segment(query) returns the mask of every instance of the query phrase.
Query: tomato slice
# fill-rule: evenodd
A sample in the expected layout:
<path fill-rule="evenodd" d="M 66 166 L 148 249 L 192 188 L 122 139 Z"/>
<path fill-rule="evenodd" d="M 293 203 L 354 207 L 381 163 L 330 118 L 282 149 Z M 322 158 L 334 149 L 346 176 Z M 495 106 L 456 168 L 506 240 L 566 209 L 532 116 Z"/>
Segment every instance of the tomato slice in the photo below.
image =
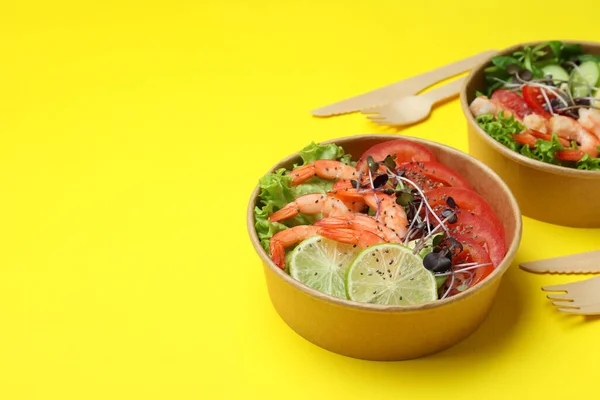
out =
<path fill-rule="evenodd" d="M 471 270 L 474 274 L 469 286 L 471 287 L 480 282 L 494 270 L 490 257 L 483 247 L 479 245 L 464 235 L 457 234 L 453 235 L 463 246 L 463 251 L 453 258 L 453 265 L 468 263 L 491 264 L 487 266 L 481 267 Z"/>
<path fill-rule="evenodd" d="M 405 177 L 412 180 L 424 190 L 429 190 L 444 186 L 454 187 L 472 188 L 468 181 L 457 172 L 443 164 L 434 161 L 412 162 L 400 163 L 399 168 L 405 170 Z"/>
<path fill-rule="evenodd" d="M 514 114 L 520 119 L 527 115 L 532 113 L 532 111 L 528 105 L 522 97 L 517 93 L 510 90 L 504 89 L 495 90 L 490 98 L 500 103 L 503 107 L 510 111 Z"/>
<path fill-rule="evenodd" d="M 556 97 L 554 94 L 540 87 L 535 86 L 525 85 L 522 89 L 523 98 L 524 100 L 534 113 L 538 114 L 546 118 L 550 118 L 552 115 L 543 107 L 546 103 L 543 93 L 544 92 L 548 98 L 550 100 Z"/>
<path fill-rule="evenodd" d="M 457 187 L 442 187 L 425 192 L 429 205 L 439 214 L 443 209 L 447 208 L 446 199 L 451 196 L 459 208 L 462 212 L 469 212 L 480 217 L 486 221 L 492 226 L 494 230 L 501 233 L 502 237 L 504 236 L 504 230 L 501 223 L 485 199 L 474 191 L 469 189 Z"/>
<path fill-rule="evenodd" d="M 389 155 L 396 156 L 395 160 L 397 165 L 404 162 L 415 161 L 437 161 L 437 159 L 431 150 L 424 146 L 418 143 L 403 139 L 395 139 L 374 145 L 363 153 L 359 159 L 356 165 L 357 170 L 365 172 L 367 169 L 367 164 L 366 160 L 369 155 L 377 162 L 382 161 Z"/>
<path fill-rule="evenodd" d="M 452 235 L 458 234 L 462 237 L 470 239 L 484 248 L 491 258 L 494 267 L 498 266 L 503 259 L 506 253 L 505 240 L 503 233 L 498 231 L 488 222 L 482 218 L 467 212 L 459 211 L 456 223 L 448 225 L 449 230 Z"/>

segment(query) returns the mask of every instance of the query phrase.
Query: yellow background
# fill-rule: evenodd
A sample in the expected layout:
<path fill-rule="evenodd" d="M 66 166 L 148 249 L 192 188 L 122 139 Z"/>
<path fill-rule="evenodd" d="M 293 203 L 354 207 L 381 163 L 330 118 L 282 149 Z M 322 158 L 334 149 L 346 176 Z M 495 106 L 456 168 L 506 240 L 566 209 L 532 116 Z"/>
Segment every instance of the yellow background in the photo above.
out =
<path fill-rule="evenodd" d="M 303 340 L 282 322 L 269 302 L 259 260 L 248 241 L 244 218 L 248 199 L 259 177 L 280 159 L 310 143 L 358 133 L 398 131 L 378 128 L 357 114 L 325 120 L 310 117 L 309 110 L 491 48 L 502 48 L 521 41 L 556 38 L 600 41 L 597 0 L 583 0 L 573 3 L 538 1 L 388 1 L 159 1 L 113 2 L 3 2 L 0 8 L 0 210 L 0 399 L 265 399 L 578 398 L 598 396 L 600 320 L 558 314 L 540 290 L 541 285 L 577 280 L 583 277 L 535 276 L 517 269 L 518 262 L 596 249 L 600 240 L 600 230 L 564 229 L 525 218 L 522 245 L 503 282 L 493 312 L 477 332 L 457 347 L 424 359 L 394 363 L 365 362 L 331 354 Z M 465 123 L 457 100 L 436 109 L 428 122 L 403 130 L 401 134 L 430 139 L 467 151 Z M 569 213 L 568 204 L 554 212 Z"/>

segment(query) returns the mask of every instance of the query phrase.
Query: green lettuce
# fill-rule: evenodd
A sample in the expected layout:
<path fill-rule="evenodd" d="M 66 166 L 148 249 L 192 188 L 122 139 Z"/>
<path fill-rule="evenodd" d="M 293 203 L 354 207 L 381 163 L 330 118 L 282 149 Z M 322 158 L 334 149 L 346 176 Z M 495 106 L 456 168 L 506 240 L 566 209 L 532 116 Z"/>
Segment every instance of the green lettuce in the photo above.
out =
<path fill-rule="evenodd" d="M 527 157 L 543 162 L 561 166 L 575 168 L 585 170 L 593 170 L 600 171 L 600 158 L 592 158 L 586 154 L 582 159 L 575 163 L 571 162 L 565 162 L 558 160 L 555 156 L 556 152 L 566 148 L 561 144 L 557 135 L 553 133 L 551 141 L 538 139 L 534 148 L 518 143 L 513 139 L 512 135 L 523 131 L 525 128 L 520 122 L 514 119 L 514 116 L 504 117 L 503 113 L 499 113 L 496 120 L 492 114 L 487 114 L 476 117 L 477 124 L 493 138 L 505 146 Z M 577 148 L 576 142 L 572 142 L 570 148 Z"/>
<path fill-rule="evenodd" d="M 510 117 L 505 117 L 503 113 L 499 113 L 496 120 L 492 114 L 485 114 L 477 117 L 476 120 L 480 127 L 485 131 L 493 138 L 505 146 L 515 151 L 519 151 L 521 146 L 521 145 L 514 140 L 511 135 L 521 132 L 525 127 L 511 115 Z"/>
<path fill-rule="evenodd" d="M 600 171 L 600 158 L 592 158 L 587 154 L 585 154 L 583 158 L 577 162 L 576 167 L 577 169 L 584 170 L 591 170 Z M 599 145 L 599 149 L 600 151 L 600 147 Z"/>
<path fill-rule="evenodd" d="M 528 146 L 522 146 L 520 153 L 530 158 L 547 163 L 558 165 L 562 165 L 561 161 L 555 158 L 555 152 L 566 149 L 560 142 L 557 135 L 553 133 L 551 141 L 548 141 L 540 139 L 536 142 L 535 148 L 532 149 Z"/>
<path fill-rule="evenodd" d="M 310 225 L 322 217 L 320 214 L 314 215 L 299 214 L 295 217 L 281 223 L 269 221 L 269 216 L 302 195 L 314 193 L 324 193 L 332 189 L 333 182 L 315 176 L 306 182 L 296 186 L 291 185 L 292 179 L 284 167 L 272 173 L 269 173 L 259 179 L 260 194 L 258 202 L 254 209 L 255 225 L 258 237 L 264 249 L 269 253 L 270 238 L 279 231 L 298 225 Z M 322 145 L 313 142 L 299 152 L 304 165 L 320 159 L 338 160 L 350 164 L 351 155 L 344 152 L 343 148 L 334 144 Z"/>
<path fill-rule="evenodd" d="M 299 153 L 303 161 L 303 165 L 308 164 L 317 160 L 325 159 L 328 160 L 338 160 L 346 164 L 352 165 L 351 160 L 351 155 L 345 153 L 342 147 L 332 143 L 324 145 L 311 142 L 309 145 L 302 149 Z"/>

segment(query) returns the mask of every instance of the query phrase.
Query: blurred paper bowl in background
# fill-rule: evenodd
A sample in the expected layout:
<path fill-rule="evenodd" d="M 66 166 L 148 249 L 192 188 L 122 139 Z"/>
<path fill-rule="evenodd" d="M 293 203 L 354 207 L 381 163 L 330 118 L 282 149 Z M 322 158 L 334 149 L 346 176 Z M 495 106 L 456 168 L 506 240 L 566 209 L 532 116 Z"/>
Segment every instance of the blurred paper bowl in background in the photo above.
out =
<path fill-rule="evenodd" d="M 335 353 L 361 359 L 374 360 L 400 360 L 413 359 L 444 350 L 463 340 L 478 328 L 487 315 L 492 305 L 503 275 L 513 261 L 521 239 L 522 221 L 517 203 L 507 186 L 491 169 L 467 154 L 438 143 L 407 137 L 405 139 L 420 143 L 432 150 L 440 162 L 454 169 L 465 177 L 477 192 L 486 199 L 502 223 L 505 230 L 507 254 L 499 266 L 483 281 L 459 294 L 442 300 L 414 306 L 385 306 L 360 303 L 340 299 L 321 293 L 298 282 L 275 265 L 262 247 L 255 231 L 253 210 L 258 200 L 259 187 L 253 191 L 247 210 L 247 227 L 253 246 L 263 263 L 265 277 L 270 298 L 274 307 L 284 321 L 297 333 L 311 342 Z M 394 136 L 373 134 L 341 138 L 325 142 L 339 144 L 356 159 L 366 150 L 376 144 L 398 138 Z M 297 153 L 276 164 L 270 172 L 283 167 L 288 168 L 301 160 Z"/>
<path fill-rule="evenodd" d="M 477 90 L 483 92 L 485 88 L 484 69 L 492 63 L 488 60 L 471 70 L 460 93 L 461 107 L 467 120 L 468 132 L 469 153 L 495 171 L 508 186 L 516 198 L 523 215 L 541 221 L 564 226 L 587 228 L 600 228 L 600 209 L 597 204 L 600 197 L 600 171 L 585 171 L 548 164 L 524 156 L 502 145 L 487 134 L 477 123 L 468 106 L 475 99 Z M 580 43 L 585 53 L 600 54 L 600 43 L 573 41 L 562 41 L 566 43 Z M 502 51 L 498 55 L 509 55 L 526 45 L 535 45 L 543 42 L 532 42 L 515 45 Z"/>

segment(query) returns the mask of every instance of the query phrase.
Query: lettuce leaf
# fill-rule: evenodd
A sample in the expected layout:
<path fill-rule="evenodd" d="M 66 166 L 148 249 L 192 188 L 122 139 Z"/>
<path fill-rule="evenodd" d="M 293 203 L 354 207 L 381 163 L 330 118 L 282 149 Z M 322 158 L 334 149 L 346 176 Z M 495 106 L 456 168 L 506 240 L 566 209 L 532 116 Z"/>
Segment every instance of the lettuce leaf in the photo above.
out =
<path fill-rule="evenodd" d="M 593 170 L 600 171 L 600 158 L 592 158 L 586 154 L 582 159 L 575 163 L 569 162 L 563 162 L 555 158 L 555 152 L 566 149 L 560 142 L 557 135 L 553 133 L 551 141 L 538 139 L 534 148 L 524 145 L 519 144 L 513 139 L 512 134 L 518 133 L 525 129 L 521 123 L 515 120 L 513 116 L 506 118 L 503 114 L 499 114 L 496 120 L 492 114 L 487 114 L 476 117 L 476 120 L 479 126 L 493 138 L 505 146 L 527 157 L 543 162 L 561 166 L 575 168 L 583 170 Z M 572 142 L 571 148 L 577 148 L 576 142 Z"/>
<path fill-rule="evenodd" d="M 555 153 L 560 150 L 564 150 L 564 148 L 560 142 L 557 135 L 553 133 L 551 141 L 548 141 L 540 139 L 537 141 L 534 149 L 532 149 L 528 146 L 522 146 L 520 153 L 530 158 L 538 160 L 543 162 L 552 164 L 557 165 L 562 165 L 561 161 L 555 158 Z"/>
<path fill-rule="evenodd" d="M 592 158 L 587 154 L 585 154 L 583 158 L 576 163 L 576 168 L 582 170 L 589 170 L 600 171 L 600 158 Z"/>
<path fill-rule="evenodd" d="M 503 113 L 499 113 L 496 120 L 492 114 L 486 114 L 476 117 L 476 120 L 480 127 L 493 138 L 505 146 L 514 151 L 519 151 L 521 146 L 519 143 L 515 142 L 511 135 L 521 132 L 525 127 L 511 115 L 510 117 L 505 117 Z"/>
<path fill-rule="evenodd" d="M 291 185 L 292 179 L 285 168 L 281 168 L 273 173 L 269 173 L 259 179 L 260 194 L 258 202 L 254 209 L 256 231 L 262 246 L 269 254 L 270 239 L 273 235 L 280 231 L 296 225 L 310 225 L 323 216 L 319 214 L 315 215 L 300 214 L 295 217 L 281 223 L 269 221 L 269 216 L 302 195 L 314 193 L 324 193 L 332 189 L 333 182 L 315 176 L 306 182 L 296 186 Z M 344 152 L 343 148 L 334 144 L 322 145 L 313 142 L 300 151 L 304 165 L 322 159 L 339 160 L 350 165 L 351 155 Z"/>
<path fill-rule="evenodd" d="M 338 160 L 346 164 L 351 164 L 351 155 L 345 153 L 342 147 L 332 143 L 325 145 L 312 142 L 309 145 L 302 149 L 299 153 L 303 161 L 303 165 L 322 159 L 333 160 Z"/>

